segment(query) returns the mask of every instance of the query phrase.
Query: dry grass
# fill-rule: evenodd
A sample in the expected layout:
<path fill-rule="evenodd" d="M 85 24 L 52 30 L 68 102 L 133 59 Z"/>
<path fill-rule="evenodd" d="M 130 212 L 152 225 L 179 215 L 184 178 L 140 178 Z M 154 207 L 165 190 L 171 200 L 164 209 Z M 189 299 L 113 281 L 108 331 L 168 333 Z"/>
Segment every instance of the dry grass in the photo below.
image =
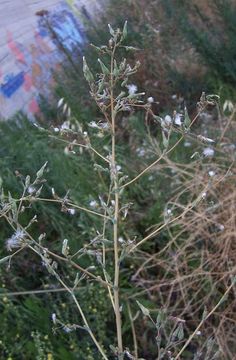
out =
<path fill-rule="evenodd" d="M 154 170 L 162 173 L 171 170 L 170 182 L 170 198 L 167 208 L 172 210 L 172 217 L 179 217 L 176 221 L 167 226 L 165 233 L 166 240 L 165 245 L 161 245 L 161 237 L 156 237 L 156 244 L 157 250 L 154 254 L 140 253 L 144 260 L 142 264 L 137 270 L 133 278 L 140 290 L 138 295 L 145 294 L 159 310 L 164 308 L 169 318 L 162 331 L 162 341 L 168 343 L 173 326 L 173 322 L 184 320 L 185 334 L 187 338 L 193 333 L 203 318 L 203 313 L 209 313 L 215 306 L 219 302 L 216 310 L 203 323 L 199 331 L 195 336 L 188 347 L 189 355 L 186 359 L 190 359 L 192 355 L 200 354 L 196 359 L 214 359 L 213 355 L 219 350 L 217 359 L 233 360 L 236 352 L 235 337 L 236 312 L 235 293 L 233 286 L 224 299 L 224 294 L 235 279 L 236 271 L 236 238 L 235 234 L 236 218 L 236 169 L 234 161 L 234 148 L 231 137 L 235 133 L 234 116 L 233 114 L 227 132 L 223 131 L 228 122 L 221 119 L 221 126 L 216 122 L 211 124 L 216 136 L 221 137 L 219 127 L 224 134 L 222 144 L 215 147 L 215 158 L 196 160 L 188 165 L 175 163 L 168 159 Z M 175 356 L 183 344 L 171 347 L 172 356 Z M 140 341 L 144 342 L 142 333 Z M 211 131 L 209 124 L 207 131 Z"/>

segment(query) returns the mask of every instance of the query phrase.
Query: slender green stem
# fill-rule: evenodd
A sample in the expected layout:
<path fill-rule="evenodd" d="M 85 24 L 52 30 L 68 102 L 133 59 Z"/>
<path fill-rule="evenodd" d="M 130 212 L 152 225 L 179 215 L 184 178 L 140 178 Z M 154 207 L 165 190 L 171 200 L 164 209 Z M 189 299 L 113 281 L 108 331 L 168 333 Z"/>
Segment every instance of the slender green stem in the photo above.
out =
<path fill-rule="evenodd" d="M 81 210 L 94 215 L 108 219 L 110 219 L 109 216 L 104 215 L 95 211 L 82 207 L 71 202 L 66 202 L 66 205 L 73 207 L 73 208 Z M 35 198 L 35 200 L 43 202 L 49 202 L 62 204 L 63 203 L 63 199 L 57 199 L 39 198 Z M 24 197 L 19 200 L 29 201 L 32 199 L 29 197 Z"/>
<path fill-rule="evenodd" d="M 136 333 L 134 324 L 134 320 L 132 315 L 131 308 L 128 300 L 127 303 L 127 307 L 130 321 L 132 333 L 134 345 L 134 352 L 135 360 L 139 359 L 138 358 L 138 346 Z"/>
<path fill-rule="evenodd" d="M 3 297 L 17 296 L 28 295 L 38 295 L 52 293 L 67 292 L 67 289 L 63 288 L 48 288 L 50 289 L 32 290 L 24 291 L 8 292 L 4 292 L 0 293 L 0 298 Z M 74 291 L 78 291 L 81 290 L 81 286 L 79 289 L 78 287 L 74 289 Z"/>
<path fill-rule="evenodd" d="M 111 171 L 114 176 L 114 186 L 115 198 L 114 221 L 113 229 L 114 251 L 114 302 L 116 321 L 117 337 L 119 354 L 123 352 L 122 335 L 122 330 L 120 309 L 119 296 L 119 257 L 118 234 L 119 208 L 119 198 L 118 183 L 116 167 L 116 150 L 115 127 L 115 122 L 114 99 L 114 92 L 113 94 L 114 82 L 113 74 L 114 66 L 114 56 L 116 48 L 115 45 L 111 57 L 111 71 L 110 75 L 111 99 L 111 111 L 112 133 L 112 148 Z"/>
<path fill-rule="evenodd" d="M 107 286 L 108 292 L 111 302 L 114 311 L 115 313 L 115 308 L 113 296 L 112 290 L 110 284 L 108 280 L 107 274 L 105 270 L 106 262 L 106 248 L 104 243 L 103 243 L 102 247 L 103 253 L 103 257 L 102 255 L 103 261 L 102 259 L 103 265 L 103 272 L 105 280 L 106 281 L 108 285 Z M 105 236 L 107 220 L 104 217 L 103 225 L 103 229 L 102 234 L 103 238 L 105 238 Z M 107 202 L 107 208 L 108 206 L 110 201 L 111 193 L 111 183 L 110 185 Z M 104 215 L 106 215 L 107 211 L 105 208 Z"/>
<path fill-rule="evenodd" d="M 80 143 L 76 143 L 65 140 L 61 138 L 57 137 L 53 135 L 50 135 L 48 136 L 54 139 L 58 140 L 69 145 L 78 146 L 78 147 L 82 147 L 88 150 L 91 150 L 96 154 L 102 159 L 106 162 L 109 163 L 109 160 L 106 158 L 101 154 L 93 147 L 92 147 L 91 143 L 90 145 Z"/>

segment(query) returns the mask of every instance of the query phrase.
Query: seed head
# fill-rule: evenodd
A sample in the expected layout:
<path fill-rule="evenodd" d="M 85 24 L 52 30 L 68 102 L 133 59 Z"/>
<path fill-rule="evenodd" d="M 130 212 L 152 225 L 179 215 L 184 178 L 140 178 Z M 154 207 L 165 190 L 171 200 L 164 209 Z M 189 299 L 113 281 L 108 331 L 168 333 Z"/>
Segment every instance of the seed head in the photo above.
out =
<path fill-rule="evenodd" d="M 22 247 L 23 242 L 26 236 L 25 232 L 22 230 L 18 229 L 6 242 L 6 246 L 8 251 L 12 251 L 14 248 L 18 248 Z"/>

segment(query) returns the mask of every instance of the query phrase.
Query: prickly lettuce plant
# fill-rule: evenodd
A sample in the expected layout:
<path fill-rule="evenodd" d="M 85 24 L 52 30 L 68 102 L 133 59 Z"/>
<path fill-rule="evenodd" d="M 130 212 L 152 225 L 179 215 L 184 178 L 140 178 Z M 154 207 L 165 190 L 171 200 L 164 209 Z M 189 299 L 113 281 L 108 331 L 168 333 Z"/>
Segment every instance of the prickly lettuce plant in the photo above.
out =
<path fill-rule="evenodd" d="M 93 46 L 99 55 L 98 62 L 101 72 L 95 75 L 83 58 L 83 71 L 90 89 L 90 94 L 103 117 L 97 121 L 93 120 L 83 127 L 73 115 L 69 107 L 63 98 L 58 102 L 58 107 L 67 118 L 62 126 L 54 128 L 50 131 L 38 127 L 38 131 L 48 131 L 49 137 L 55 138 L 65 144 L 65 152 L 72 156 L 84 156 L 84 152 L 89 154 L 94 171 L 90 176 L 95 176 L 102 187 L 98 187 L 97 199 L 90 202 L 89 207 L 80 204 L 71 197 L 69 191 L 62 195 L 58 194 L 56 189 L 52 186 L 50 199 L 43 197 L 44 188 L 46 181 L 47 160 L 34 176 L 16 174 L 20 179 L 23 189 L 19 199 L 13 196 L 2 185 L 0 216 L 5 219 L 13 233 L 6 241 L 7 254 L 0 262 L 5 263 L 9 269 L 15 256 L 28 249 L 39 256 L 43 267 L 70 296 L 76 307 L 80 316 L 80 323 L 64 323 L 57 313 L 52 312 L 51 318 L 54 329 L 61 329 L 67 333 L 78 331 L 86 332 L 90 337 L 97 351 L 99 358 L 108 359 L 110 350 L 117 359 L 138 359 L 139 353 L 135 332 L 134 319 L 126 294 L 122 290 L 120 281 L 121 269 L 125 260 L 131 261 L 134 254 L 150 239 L 156 236 L 161 230 L 183 217 L 197 205 L 204 198 L 208 185 L 202 188 L 200 192 L 182 212 L 174 216 L 170 208 L 164 209 L 164 222 L 141 239 L 128 236 L 124 239 L 121 235 L 124 231 L 132 200 L 127 201 L 127 189 L 136 184 L 142 176 L 160 162 L 166 160 L 168 155 L 179 145 L 186 136 L 203 143 L 214 144 L 212 139 L 192 133 L 191 128 L 197 117 L 190 121 L 186 107 L 181 115 L 175 111 L 172 117 L 161 118 L 154 113 L 152 105 L 155 100 L 151 97 L 144 101 L 145 93 L 139 92 L 129 78 L 139 70 L 140 62 L 130 65 L 125 57 L 120 60 L 120 53 L 134 51 L 133 47 L 125 45 L 127 33 L 127 22 L 122 29 L 114 29 L 109 25 L 110 38 L 107 45 L 99 47 Z M 39 231 L 38 238 L 32 237 L 31 228 L 37 226 L 37 215 L 35 214 L 28 223 L 24 223 L 24 213 L 37 202 L 58 204 L 63 212 L 73 215 L 78 211 L 102 220 L 94 238 L 77 249 L 70 249 L 70 240 L 64 239 L 61 245 L 61 253 L 54 252 L 49 248 L 46 234 Z M 130 180 L 120 164 L 117 150 L 119 146 L 119 128 L 122 115 L 128 117 L 136 111 L 145 111 L 147 123 L 149 118 L 159 126 L 160 136 L 154 139 L 148 127 L 148 137 L 156 159 Z M 98 340 L 98 334 L 94 333 L 92 325 L 88 320 L 81 305 L 77 290 L 84 283 L 95 282 L 107 290 L 108 296 L 114 315 L 116 337 L 108 350 Z M 160 311 L 155 321 L 146 307 L 137 301 L 137 308 L 151 323 L 153 330 L 157 332 L 156 340 L 158 359 L 168 359 L 176 354 L 175 360 L 182 354 L 194 335 L 184 342 L 184 321 L 178 319 L 170 329 L 166 341 L 162 340 L 163 327 L 169 327 L 169 319 Z M 123 326 L 125 314 L 128 314 L 134 343 L 134 352 L 125 347 L 123 336 Z M 199 104 L 200 113 L 208 104 L 215 104 L 217 100 L 216 96 L 202 94 Z M 65 277 L 62 269 L 65 265 L 74 270 L 74 279 Z M 93 259 L 88 267 L 80 266 L 81 258 Z M 94 131 L 101 142 L 100 147 L 92 142 Z M 193 334 L 197 333 L 198 327 Z"/>

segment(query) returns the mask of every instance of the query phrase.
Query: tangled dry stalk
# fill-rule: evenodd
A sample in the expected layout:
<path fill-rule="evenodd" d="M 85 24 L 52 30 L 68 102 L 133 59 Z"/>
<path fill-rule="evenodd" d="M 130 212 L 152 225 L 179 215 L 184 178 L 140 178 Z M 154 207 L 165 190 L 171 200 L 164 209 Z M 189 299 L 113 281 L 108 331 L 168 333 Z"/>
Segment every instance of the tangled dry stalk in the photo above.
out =
<path fill-rule="evenodd" d="M 171 217 L 178 218 L 174 222 L 169 221 L 165 233 L 167 240 L 164 246 L 157 246 L 158 250 L 153 254 L 139 254 L 146 259 L 137 270 L 133 278 L 138 287 L 143 289 L 138 294 L 145 293 L 150 300 L 155 303 L 157 309 L 161 309 L 166 315 L 166 322 L 158 335 L 161 339 L 161 344 L 168 344 L 173 334 L 173 322 L 183 323 L 184 332 L 189 341 L 183 341 L 180 347 L 181 350 L 185 344 L 190 356 L 194 354 L 194 359 L 233 359 L 236 352 L 235 341 L 235 291 L 234 287 L 236 271 L 236 245 L 235 230 L 236 218 L 235 214 L 236 194 L 235 184 L 236 180 L 236 172 L 234 156 L 235 148 L 230 137 L 235 132 L 234 117 L 233 113 L 230 123 L 221 119 L 222 127 L 217 123 L 212 124 L 215 129 L 222 128 L 217 137 L 223 141 L 217 148 L 214 158 L 209 159 L 205 158 L 199 159 L 187 165 L 179 164 L 166 158 L 164 163 L 158 165 L 155 171 L 163 172 L 170 169 L 169 182 L 172 186 L 172 195 L 167 206 Z M 168 353 L 168 346 L 166 346 L 166 360 L 172 355 L 176 359 L 181 359 L 181 352 L 177 343 L 175 350 Z M 143 342 L 144 334 L 139 334 Z M 188 204 L 195 204 L 190 209 Z M 198 201 L 200 193 L 201 201 Z M 187 207 L 189 211 L 184 212 Z"/>

